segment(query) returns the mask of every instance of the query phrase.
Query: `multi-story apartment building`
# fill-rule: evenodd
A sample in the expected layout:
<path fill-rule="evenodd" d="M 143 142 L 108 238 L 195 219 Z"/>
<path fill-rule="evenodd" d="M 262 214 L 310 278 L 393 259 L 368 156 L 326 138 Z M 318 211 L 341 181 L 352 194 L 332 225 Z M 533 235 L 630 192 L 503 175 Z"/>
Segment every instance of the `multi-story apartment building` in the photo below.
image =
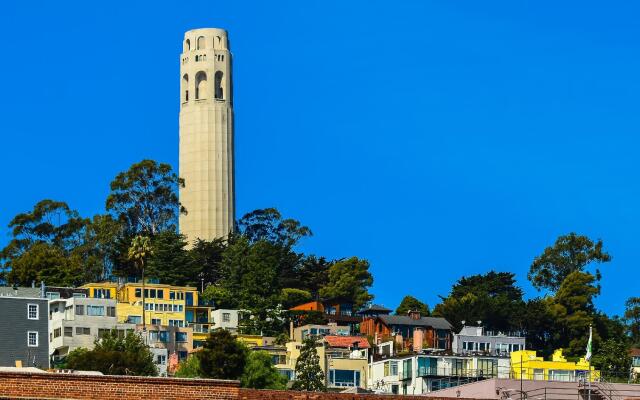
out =
<path fill-rule="evenodd" d="M 48 314 L 48 300 L 42 296 L 41 288 L 26 288 L 0 287 L 0 314 L 2 318 L 2 324 L 0 324 L 0 366 L 16 366 L 49 368 Z"/>
<path fill-rule="evenodd" d="M 142 328 L 139 324 L 136 329 L 142 333 L 143 337 L 148 345 L 152 348 L 159 349 L 167 349 L 167 355 L 177 354 L 179 360 L 186 359 L 189 353 L 193 351 L 193 330 L 189 327 L 151 325 L 146 327 L 146 333 L 141 332 Z"/>
<path fill-rule="evenodd" d="M 525 349 L 525 337 L 518 334 L 507 334 L 500 332 L 485 331 L 483 327 L 479 326 L 464 326 L 459 333 L 454 335 L 452 349 L 455 354 L 478 354 L 482 353 L 486 354 L 507 356 L 512 352 Z"/>
<path fill-rule="evenodd" d="M 351 336 L 351 330 L 349 326 L 339 326 L 335 323 L 330 323 L 325 325 L 311 324 L 304 325 L 293 329 L 292 340 L 296 341 L 301 342 L 305 339 L 310 336 L 319 336 L 323 337 L 327 335 L 347 336 Z"/>
<path fill-rule="evenodd" d="M 509 357 L 483 356 L 476 355 L 462 356 L 434 352 L 421 354 L 397 355 L 382 358 L 378 357 L 370 363 L 370 368 L 368 388 L 380 393 L 403 394 L 422 394 L 449 387 L 489 378 L 509 378 Z"/>
<path fill-rule="evenodd" d="M 118 324 L 116 312 L 116 300 L 112 299 L 71 297 L 72 298 L 49 300 L 49 330 L 50 352 L 54 360 L 63 358 L 71 351 L 78 348 L 93 349 L 95 340 L 105 333 L 117 328 L 124 336 L 127 331 L 132 331 L 136 328 L 134 324 Z"/>

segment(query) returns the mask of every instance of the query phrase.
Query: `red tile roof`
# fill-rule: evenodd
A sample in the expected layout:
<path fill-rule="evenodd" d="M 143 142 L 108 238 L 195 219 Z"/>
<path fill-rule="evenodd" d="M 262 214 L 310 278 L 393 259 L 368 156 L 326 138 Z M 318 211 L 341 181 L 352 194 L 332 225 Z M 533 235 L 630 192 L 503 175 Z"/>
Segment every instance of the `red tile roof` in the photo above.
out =
<path fill-rule="evenodd" d="M 358 348 L 365 349 L 370 347 L 369 343 L 366 337 L 358 336 L 342 336 L 328 335 L 323 337 L 330 347 L 347 348 L 353 347 L 354 343 L 358 343 Z"/>
<path fill-rule="evenodd" d="M 640 356 L 640 348 L 631 348 L 629 352 L 630 356 Z"/>

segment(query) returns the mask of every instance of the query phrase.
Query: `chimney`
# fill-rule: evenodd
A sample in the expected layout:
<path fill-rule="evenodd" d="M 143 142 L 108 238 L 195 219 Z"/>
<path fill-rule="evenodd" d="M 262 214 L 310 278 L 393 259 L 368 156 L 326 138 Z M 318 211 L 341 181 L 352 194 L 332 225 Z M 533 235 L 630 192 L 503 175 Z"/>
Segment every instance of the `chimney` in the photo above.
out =
<path fill-rule="evenodd" d="M 411 319 L 415 320 L 419 320 L 421 317 L 420 312 L 416 310 L 410 310 L 409 312 L 408 310 L 408 315 Z"/>

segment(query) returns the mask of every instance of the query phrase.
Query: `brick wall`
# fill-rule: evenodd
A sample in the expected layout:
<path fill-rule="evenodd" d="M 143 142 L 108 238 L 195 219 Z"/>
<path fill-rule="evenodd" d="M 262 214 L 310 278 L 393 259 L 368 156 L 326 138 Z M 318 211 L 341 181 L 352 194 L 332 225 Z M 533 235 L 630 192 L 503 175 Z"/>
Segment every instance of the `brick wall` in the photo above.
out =
<path fill-rule="evenodd" d="M 427 399 L 432 400 L 471 400 L 473 399 L 455 398 L 446 398 L 404 395 L 378 395 L 356 394 L 332 393 L 318 393 L 290 391 L 262 390 L 244 389 L 240 389 L 239 400 L 423 400 Z"/>
<path fill-rule="evenodd" d="M 0 372 L 0 399 L 71 399 L 75 400 L 92 399 L 117 400 L 186 399 L 198 399 L 237 400 L 239 396 L 239 383 L 234 381 L 195 379 L 161 378 L 118 376 L 88 376 L 65 374 L 43 373 Z"/>

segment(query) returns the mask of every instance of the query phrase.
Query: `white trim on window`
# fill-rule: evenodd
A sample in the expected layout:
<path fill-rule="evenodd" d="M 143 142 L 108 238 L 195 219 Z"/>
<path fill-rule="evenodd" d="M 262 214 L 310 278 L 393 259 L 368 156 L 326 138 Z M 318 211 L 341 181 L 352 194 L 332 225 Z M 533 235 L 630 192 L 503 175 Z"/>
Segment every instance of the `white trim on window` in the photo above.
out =
<path fill-rule="evenodd" d="M 30 320 L 39 320 L 39 304 L 29 303 L 27 305 L 27 318 Z M 34 309 L 31 308 L 34 307 Z M 32 312 L 33 309 L 33 314 Z"/>
<path fill-rule="evenodd" d="M 38 347 L 39 343 L 39 335 L 38 331 L 28 331 L 27 334 L 27 343 L 28 347 Z M 33 333 L 34 343 L 35 344 L 32 344 L 32 335 Z"/>

